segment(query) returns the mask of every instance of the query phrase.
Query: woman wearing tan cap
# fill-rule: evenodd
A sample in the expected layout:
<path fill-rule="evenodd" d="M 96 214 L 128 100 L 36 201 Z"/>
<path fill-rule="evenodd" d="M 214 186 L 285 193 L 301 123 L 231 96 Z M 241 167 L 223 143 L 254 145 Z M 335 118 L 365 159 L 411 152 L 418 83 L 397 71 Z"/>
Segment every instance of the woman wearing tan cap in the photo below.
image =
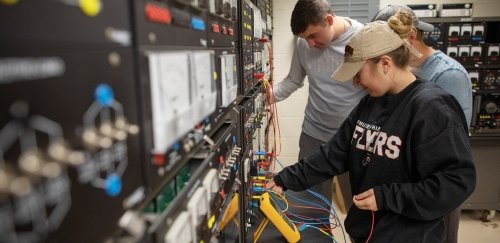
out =
<path fill-rule="evenodd" d="M 442 218 L 463 202 L 474 190 L 476 176 L 468 138 L 468 129 L 463 111 L 455 98 L 434 84 L 420 80 L 412 74 L 409 67 L 411 58 L 421 55 L 404 40 L 412 27 L 412 17 L 404 12 L 399 12 L 387 22 L 379 21 L 369 23 L 353 36 L 346 47 L 344 63 L 331 75 L 334 80 L 346 81 L 352 78 L 354 83 L 364 88 L 368 93 L 344 122 L 335 136 L 312 155 L 304 158 L 294 165 L 286 167 L 271 180 L 266 187 L 276 192 L 288 189 L 296 191 L 304 190 L 336 175 L 349 171 L 354 204 L 349 210 L 345 223 L 346 230 L 354 242 L 441 242 L 444 236 L 444 230 Z"/>

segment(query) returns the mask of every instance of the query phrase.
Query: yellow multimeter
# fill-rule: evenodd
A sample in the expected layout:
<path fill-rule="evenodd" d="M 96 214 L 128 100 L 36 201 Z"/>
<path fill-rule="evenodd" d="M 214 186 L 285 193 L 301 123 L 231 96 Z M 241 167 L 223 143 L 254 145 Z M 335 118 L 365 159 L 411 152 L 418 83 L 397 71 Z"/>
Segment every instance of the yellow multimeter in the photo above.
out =
<path fill-rule="evenodd" d="M 230 221 L 232 219 L 233 219 L 238 211 L 238 195 L 236 192 L 232 197 L 230 202 L 222 216 L 217 230 L 219 232 L 221 232 Z"/>
<path fill-rule="evenodd" d="M 269 219 L 279 231 L 286 239 L 289 242 L 298 242 L 300 239 L 300 233 L 295 225 L 286 215 L 283 215 L 282 210 L 276 205 L 274 201 L 270 199 L 270 195 L 267 191 L 260 196 L 260 209 L 267 219 Z"/>

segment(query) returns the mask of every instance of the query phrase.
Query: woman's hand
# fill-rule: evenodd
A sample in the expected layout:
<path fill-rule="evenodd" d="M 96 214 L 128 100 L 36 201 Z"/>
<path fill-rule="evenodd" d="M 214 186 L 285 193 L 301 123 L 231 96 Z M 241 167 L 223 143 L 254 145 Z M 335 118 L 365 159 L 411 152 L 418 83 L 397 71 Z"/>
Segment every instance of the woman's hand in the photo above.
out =
<path fill-rule="evenodd" d="M 283 193 L 283 188 L 279 186 L 278 187 L 272 179 L 270 181 L 266 183 L 265 188 L 266 190 L 270 190 L 276 193 L 281 194 Z"/>
<path fill-rule="evenodd" d="M 375 197 L 374 191 L 373 189 L 369 189 L 369 190 L 354 196 L 353 198 L 353 202 L 357 208 L 364 210 L 369 210 L 376 211 L 378 210 Z"/>

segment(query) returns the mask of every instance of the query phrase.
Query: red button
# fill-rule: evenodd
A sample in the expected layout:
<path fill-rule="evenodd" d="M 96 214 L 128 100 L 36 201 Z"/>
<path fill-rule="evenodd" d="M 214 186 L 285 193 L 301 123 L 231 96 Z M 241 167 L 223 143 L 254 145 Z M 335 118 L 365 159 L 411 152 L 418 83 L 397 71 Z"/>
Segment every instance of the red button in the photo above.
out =
<path fill-rule="evenodd" d="M 226 26 L 223 26 L 222 28 L 222 32 L 225 36 L 227 34 L 227 30 Z"/>
<path fill-rule="evenodd" d="M 146 17 L 150 22 L 154 22 L 164 24 L 171 24 L 172 20 L 172 17 L 170 12 L 167 8 L 149 3 L 147 3 L 145 7 L 145 13 Z"/>
<path fill-rule="evenodd" d="M 230 36 L 234 36 L 234 29 L 233 28 L 229 28 L 229 34 Z"/>
<path fill-rule="evenodd" d="M 219 31 L 219 25 L 217 23 L 213 23 L 212 26 L 212 31 L 216 33 L 219 33 L 220 29 Z"/>
<path fill-rule="evenodd" d="M 155 154 L 153 158 L 153 161 L 155 165 L 159 166 L 163 166 L 165 161 L 164 159 L 164 155 L 162 154 Z"/>

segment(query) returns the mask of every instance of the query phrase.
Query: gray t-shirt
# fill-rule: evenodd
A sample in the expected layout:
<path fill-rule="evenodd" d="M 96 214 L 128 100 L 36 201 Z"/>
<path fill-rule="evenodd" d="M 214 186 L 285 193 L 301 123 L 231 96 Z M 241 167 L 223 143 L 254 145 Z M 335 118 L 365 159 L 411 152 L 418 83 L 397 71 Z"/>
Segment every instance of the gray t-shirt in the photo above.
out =
<path fill-rule="evenodd" d="M 421 78 L 436 84 L 446 91 L 454 96 L 459 102 L 464 112 L 468 125 L 471 123 L 472 109 L 472 89 L 470 76 L 463 66 L 454 59 L 445 54 L 441 51 L 437 50 L 422 63 L 419 68 L 415 70 L 415 74 Z"/>
<path fill-rule="evenodd" d="M 364 25 L 354 19 L 344 18 L 351 22 L 351 26 L 325 50 L 320 50 L 316 48 L 310 48 L 304 39 L 299 38 L 293 54 L 290 70 L 288 74 L 283 81 L 276 84 L 274 88 L 277 102 L 285 99 L 298 89 L 302 87 L 306 76 L 308 77 L 309 85 L 309 93 L 308 100 L 305 111 L 305 115 L 302 127 L 303 132 L 317 139 L 324 141 L 328 141 L 334 134 L 353 108 L 357 105 L 360 99 L 366 94 L 364 90 L 359 87 L 355 87 L 351 81 L 345 82 L 339 82 L 331 79 L 331 74 L 343 63 L 345 46 L 353 34 Z"/>

